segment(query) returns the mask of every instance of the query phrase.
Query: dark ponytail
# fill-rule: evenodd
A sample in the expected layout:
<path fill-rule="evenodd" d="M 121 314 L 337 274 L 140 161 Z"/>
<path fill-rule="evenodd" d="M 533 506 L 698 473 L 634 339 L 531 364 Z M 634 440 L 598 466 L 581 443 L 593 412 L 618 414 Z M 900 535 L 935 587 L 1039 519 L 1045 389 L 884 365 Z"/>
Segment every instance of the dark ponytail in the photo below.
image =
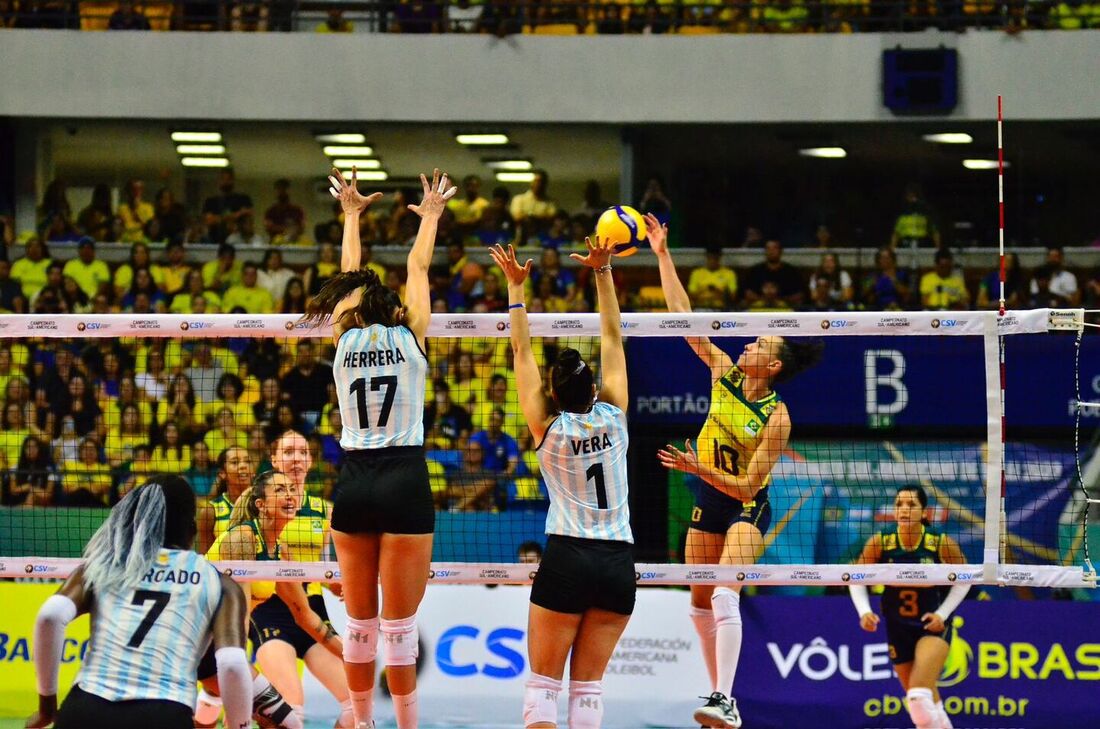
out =
<path fill-rule="evenodd" d="M 593 401 L 593 389 L 594 379 L 592 371 L 581 358 L 579 351 L 572 348 L 567 348 L 561 351 L 551 371 L 551 379 L 552 393 L 559 408 L 563 411 L 583 413 L 591 409 Z"/>
<path fill-rule="evenodd" d="M 403 306 L 397 293 L 383 284 L 376 273 L 368 268 L 355 271 L 343 272 L 329 279 L 312 299 L 306 312 L 300 322 L 314 326 L 319 326 L 330 316 L 340 302 L 357 289 L 363 289 L 361 302 L 357 310 L 364 323 L 368 325 L 376 323 L 388 326 L 403 323 L 403 312 L 395 318 L 394 311 Z"/>

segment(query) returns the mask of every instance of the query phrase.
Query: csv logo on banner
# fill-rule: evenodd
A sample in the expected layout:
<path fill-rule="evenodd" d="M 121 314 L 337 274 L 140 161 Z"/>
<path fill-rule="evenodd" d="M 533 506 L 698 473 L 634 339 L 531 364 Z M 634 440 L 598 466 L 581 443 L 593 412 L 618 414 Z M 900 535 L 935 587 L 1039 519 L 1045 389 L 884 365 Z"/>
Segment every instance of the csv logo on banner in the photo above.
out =
<path fill-rule="evenodd" d="M 521 646 L 513 647 L 507 643 L 522 643 L 525 633 L 520 629 L 504 627 L 494 629 L 481 638 L 481 631 L 472 625 L 457 625 L 445 631 L 441 636 L 436 648 L 436 662 L 440 670 L 449 676 L 466 677 L 481 674 L 490 678 L 511 679 L 523 675 L 525 664 Z"/>

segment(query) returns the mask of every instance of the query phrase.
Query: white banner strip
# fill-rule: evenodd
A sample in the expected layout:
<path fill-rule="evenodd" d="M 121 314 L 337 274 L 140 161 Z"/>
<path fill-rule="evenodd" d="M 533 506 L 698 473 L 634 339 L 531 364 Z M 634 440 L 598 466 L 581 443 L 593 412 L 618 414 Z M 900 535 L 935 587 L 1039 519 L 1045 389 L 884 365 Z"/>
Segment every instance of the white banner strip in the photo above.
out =
<path fill-rule="evenodd" d="M 630 313 L 622 315 L 622 329 L 627 336 L 734 336 L 753 337 L 765 335 L 837 336 L 915 335 L 979 336 L 986 333 L 986 322 L 995 322 L 999 334 L 1047 333 L 1051 320 L 1051 309 L 1008 312 L 1003 318 L 993 311 L 944 312 L 746 313 Z M 115 314 L 109 315 L 6 315 L 0 318 L 0 338 L 41 337 L 117 338 L 122 337 L 330 337 L 330 326 L 311 327 L 300 323 L 298 314 L 239 315 Z M 507 337 L 509 327 L 507 314 L 433 314 L 428 337 Z M 599 336 L 599 314 L 534 314 L 530 316 L 532 336 Z"/>
<path fill-rule="evenodd" d="M 635 568 L 638 585 L 747 584 L 767 585 L 926 584 L 984 584 L 982 564 L 951 565 L 943 564 L 802 565 L 695 565 L 638 563 Z M 223 572 L 241 583 L 269 580 L 324 582 L 340 581 L 340 573 L 335 564 L 322 562 L 292 562 L 221 561 L 213 563 Z M 444 584 L 529 584 L 537 571 L 537 565 L 505 563 L 434 563 L 429 573 L 430 582 Z M 997 580 L 992 584 L 1040 587 L 1096 587 L 1094 575 L 1086 575 L 1081 567 L 1004 564 L 997 566 Z M 62 579 L 72 573 L 80 559 L 33 558 L 0 558 L 0 578 L 33 578 Z"/>

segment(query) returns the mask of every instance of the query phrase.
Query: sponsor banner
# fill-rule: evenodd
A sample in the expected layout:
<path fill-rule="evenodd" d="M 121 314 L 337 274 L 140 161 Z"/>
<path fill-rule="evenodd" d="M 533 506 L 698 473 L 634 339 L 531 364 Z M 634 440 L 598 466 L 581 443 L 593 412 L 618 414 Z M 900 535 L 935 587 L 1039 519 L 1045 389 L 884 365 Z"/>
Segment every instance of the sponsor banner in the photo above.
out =
<path fill-rule="evenodd" d="M 13 717 L 24 719 L 37 710 L 37 689 L 33 662 L 34 654 L 33 636 L 37 612 L 46 599 L 57 591 L 58 584 L 0 582 L 0 602 L 4 607 L 0 623 L 0 717 Z M 59 700 L 66 696 L 74 681 L 88 646 L 89 634 L 89 618 L 82 615 L 67 626 L 62 649 L 59 682 Z M 7 557 L 4 561 L 11 567 L 13 560 Z"/>
<path fill-rule="evenodd" d="M 850 601 L 844 597 L 826 598 L 749 597 L 741 602 L 745 638 L 734 692 L 744 717 L 753 727 L 772 728 L 804 726 L 807 708 L 812 707 L 815 725 L 838 728 L 913 726 L 901 699 L 905 695 L 892 670 L 883 626 L 871 634 L 861 630 Z M 955 634 L 939 687 L 947 711 L 956 727 L 1026 727 L 1035 729 L 1090 725 L 1092 699 L 1100 680 L 1100 644 L 1085 626 L 1095 623 L 1098 608 L 1093 604 L 1058 601 L 1026 601 L 998 602 L 968 600 L 953 615 Z"/>
<path fill-rule="evenodd" d="M 845 729 L 911 725 L 902 701 L 903 692 L 892 671 L 883 627 L 874 633 L 863 632 L 847 596 L 796 598 L 749 596 L 741 602 L 745 641 L 734 691 L 747 724 L 764 729 L 805 726 L 806 711 L 813 710 L 815 725 Z M 939 687 L 955 726 L 1050 728 L 1091 725 L 1092 705 L 1100 675 L 1100 645 L 1086 628 L 1097 620 L 1096 604 L 1060 601 L 967 601 L 953 615 L 955 634 Z M 437 586 L 429 590 L 419 612 L 418 692 L 424 719 L 468 726 L 518 725 L 525 683 L 530 673 L 526 644 L 529 589 L 521 587 Z M 688 726 L 691 713 L 710 687 L 696 637 L 688 615 L 689 599 L 684 591 L 655 589 L 638 592 L 636 609 L 604 676 L 605 729 L 633 729 L 644 726 Z M 33 634 L 36 611 L 57 586 L 25 583 L 0 583 L 0 600 L 6 607 L 0 626 L 0 716 L 26 718 L 36 707 Z M 60 692 L 63 697 L 71 686 L 88 643 L 88 620 L 83 616 L 69 625 L 62 653 Z M 307 671 L 303 678 L 309 715 L 318 721 L 334 721 L 340 710 L 332 696 Z M 328 611 L 337 630 L 344 633 L 347 620 L 343 602 L 326 593 Z M 392 721 L 392 704 L 379 691 L 376 717 L 382 722 Z M 564 691 L 558 715 L 567 716 Z"/>
<path fill-rule="evenodd" d="M 735 584 L 784 585 L 909 584 L 983 583 L 983 566 L 978 564 L 864 565 L 823 564 L 695 565 L 637 563 L 636 578 L 640 585 Z M 239 582 L 273 581 L 334 582 L 340 579 L 339 569 L 330 562 L 298 562 L 292 563 L 241 561 L 220 561 L 211 563 L 223 573 Z M 510 563 L 439 563 L 430 565 L 429 581 L 441 584 L 530 584 L 538 566 Z M 1092 582 L 1087 580 L 1081 567 L 1066 567 L 1055 565 L 1009 565 L 997 565 L 998 584 L 1040 587 L 1090 587 Z M 80 562 L 76 559 L 32 559 L 6 558 L 0 565 L 0 578 L 36 577 L 58 579 L 66 578 Z"/>
<path fill-rule="evenodd" d="M 525 587 L 447 586 L 431 586 L 417 614 L 420 639 L 417 694 L 423 723 L 475 727 L 522 727 L 524 685 L 530 674 L 527 650 L 527 624 L 530 589 Z M 638 591 L 636 609 L 611 659 L 603 681 L 605 708 L 602 726 L 606 729 L 636 729 L 647 726 L 687 726 L 700 695 L 707 693 L 709 681 L 688 612 L 689 602 L 686 592 L 659 589 Z M 331 721 L 338 715 L 340 707 L 308 671 L 304 676 L 308 716 L 319 721 Z M 343 633 L 346 623 L 345 604 L 326 594 L 329 614 L 335 628 Z M 382 691 L 376 693 L 376 718 L 380 725 L 392 726 L 392 705 Z M 559 707 L 560 727 L 566 725 L 568 691 L 562 691 Z"/>
<path fill-rule="evenodd" d="M 775 387 L 788 406 L 795 427 L 845 427 L 887 432 L 897 428 L 969 428 L 985 432 L 987 416 L 984 337 L 941 338 L 934 341 L 913 336 L 874 336 L 825 340 L 822 360 L 805 375 Z M 626 341 L 633 424 L 684 425 L 697 432 L 710 408 L 711 384 L 708 371 L 684 340 L 641 336 Z M 1012 427 L 1073 428 L 1077 399 L 1074 371 L 1074 338 L 1068 336 L 1006 337 L 1006 425 Z M 1082 400 L 1100 401 L 1100 338 L 1083 338 L 1080 359 Z M 744 330 L 731 330 L 732 336 L 711 339 L 735 360 L 751 339 L 743 335 Z M 1083 408 L 1082 421 L 1100 421 L 1100 408 Z M 1035 372 L 1049 373 L 1036 390 Z M 1011 396 L 1026 391 L 1030 396 Z"/>
<path fill-rule="evenodd" d="M 1040 333 L 1080 319 L 1075 311 L 1041 309 L 1013 312 L 1000 319 L 995 312 L 909 312 L 899 313 L 863 312 L 829 313 L 806 312 L 774 313 L 639 313 L 622 315 L 622 328 L 625 334 L 648 336 L 690 335 L 695 336 L 759 336 L 769 334 L 839 336 L 906 334 L 975 336 L 995 330 L 1002 334 Z M 0 330 L 4 336 L 25 337 L 214 336 L 329 337 L 332 328 L 301 323 L 297 314 L 236 315 L 232 314 L 196 315 L 165 314 L 136 317 L 131 314 L 103 315 L 7 315 Z M 428 337 L 508 337 L 509 326 L 507 314 L 433 314 Z M 599 335 L 599 314 L 530 314 L 531 331 L 534 336 Z"/>

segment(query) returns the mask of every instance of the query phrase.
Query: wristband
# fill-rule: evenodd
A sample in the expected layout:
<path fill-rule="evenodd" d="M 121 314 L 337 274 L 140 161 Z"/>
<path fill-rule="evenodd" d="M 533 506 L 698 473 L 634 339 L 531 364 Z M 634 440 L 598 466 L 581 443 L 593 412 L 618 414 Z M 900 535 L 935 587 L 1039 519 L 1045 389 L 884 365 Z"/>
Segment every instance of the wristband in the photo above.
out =
<path fill-rule="evenodd" d="M 610 264 L 605 264 L 605 265 L 595 269 L 596 273 L 611 272 L 612 268 Z"/>
<path fill-rule="evenodd" d="M 521 302 L 509 305 L 509 310 L 520 308 L 525 308 L 525 304 Z"/>

